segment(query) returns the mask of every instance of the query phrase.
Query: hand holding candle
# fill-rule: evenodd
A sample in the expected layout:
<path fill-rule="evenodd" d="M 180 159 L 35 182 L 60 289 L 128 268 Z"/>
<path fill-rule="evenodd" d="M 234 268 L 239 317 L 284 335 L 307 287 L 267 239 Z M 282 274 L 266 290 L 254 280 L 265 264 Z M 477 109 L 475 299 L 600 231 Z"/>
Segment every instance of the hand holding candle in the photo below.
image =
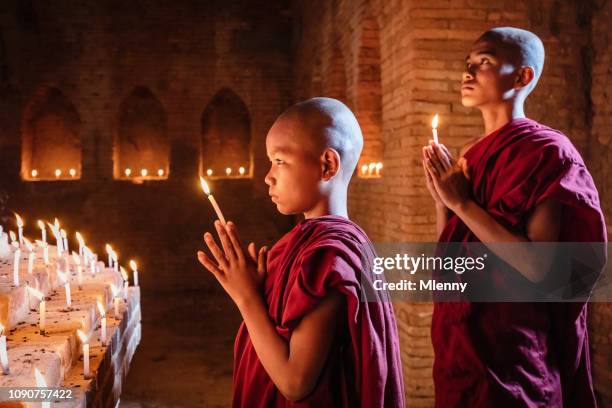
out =
<path fill-rule="evenodd" d="M 211 193 L 207 184 L 204 178 L 200 177 L 200 180 L 202 188 L 204 192 L 207 196 L 213 207 L 221 224 L 224 226 L 226 225 L 226 221 L 214 197 Z"/>

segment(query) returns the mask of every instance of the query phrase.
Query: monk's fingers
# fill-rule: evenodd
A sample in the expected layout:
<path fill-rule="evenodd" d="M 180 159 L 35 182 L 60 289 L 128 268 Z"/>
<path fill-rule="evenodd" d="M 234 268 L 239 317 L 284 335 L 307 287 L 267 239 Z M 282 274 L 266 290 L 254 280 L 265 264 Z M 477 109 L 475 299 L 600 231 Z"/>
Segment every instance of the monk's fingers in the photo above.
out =
<path fill-rule="evenodd" d="M 257 261 L 257 267 L 258 277 L 261 279 L 265 278 L 266 270 L 267 248 L 267 247 L 263 246 L 259 251 Z"/>
<path fill-rule="evenodd" d="M 228 260 L 223 252 L 216 243 L 213 238 L 212 234 L 208 233 L 204 233 L 204 239 L 209 249 L 213 255 L 218 264 L 220 268 L 227 271 L 228 269 Z"/>
<path fill-rule="evenodd" d="M 435 144 L 433 146 L 436 155 L 440 161 L 445 170 L 451 167 L 452 165 L 450 154 L 448 154 L 448 152 L 444 146 L 443 150 L 443 145 Z"/>
<path fill-rule="evenodd" d="M 249 254 L 251 258 L 254 262 L 257 262 L 257 252 L 255 246 L 256 245 L 252 242 L 248 245 L 247 249 Z"/>
<path fill-rule="evenodd" d="M 216 220 L 214 224 L 218 234 L 225 256 L 228 259 L 229 263 L 236 262 L 237 260 L 237 256 L 233 247 L 233 245 L 230 239 L 227 231 L 226 226 L 222 225 L 220 221 Z"/>
<path fill-rule="evenodd" d="M 468 164 L 466 159 L 462 157 L 462 158 L 459 159 L 458 164 L 460 167 L 464 175 L 467 180 L 471 180 L 471 169 Z"/>
<path fill-rule="evenodd" d="M 429 178 L 432 181 L 440 177 L 440 176 L 437 170 L 432 163 L 431 159 L 427 158 L 429 159 L 425 160 L 425 164 Z"/>
<path fill-rule="evenodd" d="M 442 175 L 446 172 L 446 170 L 440 159 L 438 157 L 435 151 L 432 146 L 432 148 L 430 148 L 430 160 L 433 165 L 441 176 Z"/>
<path fill-rule="evenodd" d="M 426 178 L 426 180 L 429 184 L 432 180 L 432 178 L 427 167 L 426 161 L 429 159 L 423 159 L 422 162 L 422 164 L 425 176 Z"/>
<path fill-rule="evenodd" d="M 241 242 L 238 236 L 236 225 L 232 221 L 228 221 L 226 230 L 235 253 L 238 260 L 243 262 L 245 260 L 244 253 Z"/>
<path fill-rule="evenodd" d="M 212 261 L 203 251 L 198 251 L 197 254 L 199 262 L 207 269 L 218 279 L 222 278 L 223 274 L 223 271 L 219 268 L 217 264 Z"/>

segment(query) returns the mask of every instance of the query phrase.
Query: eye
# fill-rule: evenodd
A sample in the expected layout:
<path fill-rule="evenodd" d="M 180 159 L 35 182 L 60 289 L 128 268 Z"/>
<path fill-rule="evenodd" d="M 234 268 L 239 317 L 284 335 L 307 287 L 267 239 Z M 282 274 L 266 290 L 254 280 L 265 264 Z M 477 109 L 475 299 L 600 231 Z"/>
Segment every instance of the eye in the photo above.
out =
<path fill-rule="evenodd" d="M 274 159 L 274 161 L 276 165 L 280 165 L 284 164 L 284 161 L 280 159 Z"/>
<path fill-rule="evenodd" d="M 486 64 L 490 63 L 489 59 L 487 58 L 482 58 L 481 60 L 481 64 Z"/>

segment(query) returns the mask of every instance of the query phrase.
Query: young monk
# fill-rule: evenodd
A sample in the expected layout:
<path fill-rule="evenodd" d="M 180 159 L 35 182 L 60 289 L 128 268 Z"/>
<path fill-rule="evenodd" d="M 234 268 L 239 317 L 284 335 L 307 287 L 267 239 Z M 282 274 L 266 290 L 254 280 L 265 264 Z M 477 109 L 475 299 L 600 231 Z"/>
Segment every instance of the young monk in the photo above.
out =
<path fill-rule="evenodd" d="M 533 241 L 562 242 L 607 242 L 606 230 L 596 187 L 581 157 L 567 137 L 560 132 L 525 117 L 524 101 L 536 86 L 544 65 L 544 48 L 540 39 L 531 32 L 505 26 L 485 32 L 473 45 L 467 57 L 461 90 L 462 105 L 479 109 L 484 121 L 485 133 L 462 152 L 462 156 L 456 163 L 445 147 L 432 142 L 423 149 L 423 163 L 428 188 L 437 204 L 439 242 L 483 242 L 495 253 L 494 243 L 523 243 Z M 437 302 L 434 307 L 431 332 L 435 356 L 433 372 L 437 407 L 518 407 L 531 406 L 554 407 L 595 407 L 596 403 L 591 375 L 587 329 L 587 308 L 585 303 L 501 303 Z M 545 280 L 554 260 L 550 255 L 526 248 L 519 257 L 511 257 L 501 251 L 495 254 L 510 265 L 527 281 L 537 283 Z M 596 277 L 580 276 L 578 269 L 572 269 L 573 279 L 586 279 L 592 286 Z M 596 255 L 605 262 L 605 248 L 601 244 Z M 493 281 L 496 271 L 487 271 Z"/>
<path fill-rule="evenodd" d="M 224 228 L 217 220 L 215 224 L 222 247 L 218 246 L 209 232 L 203 237 L 214 258 L 198 251 L 198 259 L 216 278 L 236 304 L 244 320 L 238 332 L 234 348 L 233 407 L 404 407 L 404 391 L 396 324 L 391 302 L 381 296 L 378 302 L 361 302 L 361 295 L 365 289 L 372 295 L 372 269 L 369 265 L 374 256 L 372 245 L 363 230 L 347 218 L 347 189 L 362 149 L 363 141 L 359 126 L 352 112 L 341 102 L 328 98 L 314 98 L 293 106 L 280 116 L 269 131 L 266 141 L 267 153 L 272 164 L 265 179 L 272 200 L 282 214 L 303 214 L 305 218 L 268 251 L 263 247 L 257 252 L 253 243 L 248 246 L 248 255 L 242 248 L 235 224 L 229 221 Z"/>

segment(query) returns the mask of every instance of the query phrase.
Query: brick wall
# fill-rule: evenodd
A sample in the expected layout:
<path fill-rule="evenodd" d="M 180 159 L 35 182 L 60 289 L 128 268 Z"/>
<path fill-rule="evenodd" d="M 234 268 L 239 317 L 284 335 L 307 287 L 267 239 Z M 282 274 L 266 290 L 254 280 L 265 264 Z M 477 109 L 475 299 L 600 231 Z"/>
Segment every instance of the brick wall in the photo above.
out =
<path fill-rule="evenodd" d="M 566 132 L 590 164 L 590 152 L 604 154 L 600 164 L 592 164 L 603 194 L 604 207 L 610 207 L 605 198 L 605 174 L 597 174 L 607 167 L 607 150 L 593 144 L 608 145 L 610 110 L 604 100 L 608 88 L 595 86 L 609 81 L 608 15 L 594 8 L 593 3 L 548 1 L 468 0 L 397 1 L 377 0 L 337 0 L 328 2 L 294 1 L 293 7 L 307 33 L 297 38 L 294 53 L 295 98 L 314 96 L 308 80 L 312 60 L 326 68 L 316 81 L 323 95 L 340 96 L 356 113 L 368 136 L 371 124 L 358 113 L 377 109 L 375 97 L 358 91 L 360 77 L 376 80 L 358 51 L 373 50 L 367 60 L 380 59 L 380 84 L 368 84 L 368 89 L 381 89 L 380 140 L 384 171 L 381 179 L 354 179 L 350 197 L 350 215 L 377 241 L 432 241 L 436 239 L 433 204 L 424 186 L 419 148 L 431 137 L 430 121 L 435 113 L 440 113 L 439 137 L 455 154 L 467 140 L 481 134 L 483 130 L 479 112 L 465 109 L 460 102 L 460 81 L 466 53 L 473 41 L 486 29 L 496 26 L 511 25 L 528 29 L 541 36 L 547 51 L 546 67 L 537 89 L 527 102 L 528 116 Z M 431 304 L 396 304 L 409 406 L 431 406 L 433 402 L 433 386 L 431 378 L 432 352 L 429 334 Z M 607 389 L 610 348 L 600 344 L 595 351 L 594 360 L 599 368 L 598 385 L 600 390 Z M 593 319 L 600 323 L 609 320 L 609 307 L 594 308 Z M 591 69 L 594 38 L 598 46 L 608 52 L 603 56 L 596 50 L 595 66 Z M 591 104 L 590 74 L 593 73 L 593 104 Z M 590 128 L 592 108 L 595 112 L 593 134 Z M 344 75 L 337 72 L 337 66 L 344 64 Z M 373 154 L 366 144 L 364 156 Z M 597 116 L 598 109 L 604 110 L 603 119 Z M 344 86 L 347 92 L 337 92 Z"/>

